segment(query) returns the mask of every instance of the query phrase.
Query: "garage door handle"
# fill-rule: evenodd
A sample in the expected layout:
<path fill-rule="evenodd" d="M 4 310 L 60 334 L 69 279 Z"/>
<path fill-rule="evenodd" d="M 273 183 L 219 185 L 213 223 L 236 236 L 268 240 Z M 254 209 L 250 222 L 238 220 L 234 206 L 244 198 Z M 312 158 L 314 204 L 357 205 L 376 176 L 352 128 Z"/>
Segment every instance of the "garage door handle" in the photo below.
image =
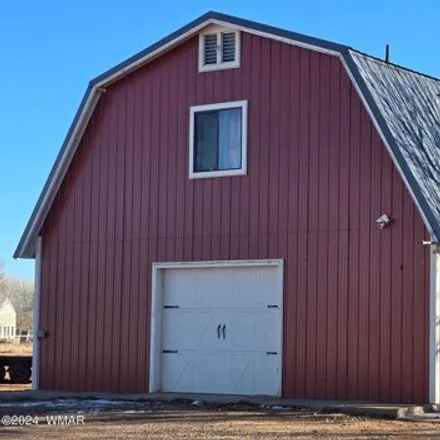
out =
<path fill-rule="evenodd" d="M 218 339 L 220 339 L 221 325 L 219 324 L 217 328 L 217 331 Z"/>
<path fill-rule="evenodd" d="M 226 325 L 223 325 L 222 329 L 223 339 L 226 339 Z"/>

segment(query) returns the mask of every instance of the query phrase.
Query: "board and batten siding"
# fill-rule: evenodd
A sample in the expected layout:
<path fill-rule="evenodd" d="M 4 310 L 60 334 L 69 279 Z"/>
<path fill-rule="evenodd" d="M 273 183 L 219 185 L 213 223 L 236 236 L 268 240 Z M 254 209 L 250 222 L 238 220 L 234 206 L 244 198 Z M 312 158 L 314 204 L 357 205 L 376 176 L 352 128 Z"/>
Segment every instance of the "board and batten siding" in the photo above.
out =
<path fill-rule="evenodd" d="M 148 392 L 151 270 L 152 262 L 283 258 L 284 262 L 284 317 L 283 396 L 296 398 L 366 400 L 389 402 L 426 402 L 428 398 L 428 352 L 429 250 L 421 245 L 428 232 L 402 180 L 338 58 L 249 34 L 241 33 L 241 68 L 198 74 L 198 38 L 193 38 L 109 87 L 100 100 L 42 230 L 42 289 L 40 329 L 49 330 L 49 337 L 41 341 L 40 389 L 125 392 Z M 207 104 L 248 99 L 248 172 L 247 176 L 189 180 L 188 175 L 189 107 Z M 385 212 L 394 219 L 392 227 L 379 231 L 374 221 Z"/>

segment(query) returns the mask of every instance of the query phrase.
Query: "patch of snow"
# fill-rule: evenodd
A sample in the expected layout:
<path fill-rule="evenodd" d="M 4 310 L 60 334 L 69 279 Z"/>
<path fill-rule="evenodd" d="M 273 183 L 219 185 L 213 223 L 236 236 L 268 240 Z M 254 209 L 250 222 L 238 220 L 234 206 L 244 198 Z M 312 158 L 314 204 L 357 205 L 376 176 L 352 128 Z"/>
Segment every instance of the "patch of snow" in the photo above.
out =
<path fill-rule="evenodd" d="M 0 403 L 0 407 L 23 407 L 42 406 L 47 406 L 51 404 L 52 404 L 52 402 L 42 401 L 10 401 L 6 403 Z"/>
<path fill-rule="evenodd" d="M 194 400 L 196 401 L 191 402 L 190 406 L 202 406 L 203 404 L 203 402 L 199 400 Z"/>
<path fill-rule="evenodd" d="M 286 410 L 290 408 L 287 407 L 278 405 L 277 405 L 270 406 L 270 409 L 275 410 Z"/>
<path fill-rule="evenodd" d="M 98 399 L 94 399 L 92 400 L 83 400 L 84 404 L 84 405 L 101 406 L 110 406 L 125 405 L 132 402 L 120 400 L 114 400 Z M 81 400 L 77 401 L 81 403 Z"/>
<path fill-rule="evenodd" d="M 39 407 L 55 409 L 81 408 L 82 409 L 92 409 L 96 410 L 102 408 L 115 407 L 133 405 L 133 403 L 121 400 L 91 399 L 86 400 L 82 399 L 58 399 L 56 400 L 45 400 L 37 401 L 39 400 L 21 401 L 10 401 L 6 403 L 0 403 L 0 407 L 9 407 L 22 408 Z"/>

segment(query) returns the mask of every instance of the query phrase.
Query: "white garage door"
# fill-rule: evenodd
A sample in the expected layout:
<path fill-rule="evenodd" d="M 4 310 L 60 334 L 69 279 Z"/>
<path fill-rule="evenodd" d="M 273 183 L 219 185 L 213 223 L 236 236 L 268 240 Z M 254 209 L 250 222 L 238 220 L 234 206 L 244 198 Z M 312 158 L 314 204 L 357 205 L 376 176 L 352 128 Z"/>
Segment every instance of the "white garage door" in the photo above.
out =
<path fill-rule="evenodd" d="M 162 390 L 168 392 L 279 395 L 281 361 L 281 292 L 278 266 L 238 266 L 234 267 L 206 267 L 174 269 L 166 269 L 163 274 L 162 295 L 163 314 L 162 319 Z"/>

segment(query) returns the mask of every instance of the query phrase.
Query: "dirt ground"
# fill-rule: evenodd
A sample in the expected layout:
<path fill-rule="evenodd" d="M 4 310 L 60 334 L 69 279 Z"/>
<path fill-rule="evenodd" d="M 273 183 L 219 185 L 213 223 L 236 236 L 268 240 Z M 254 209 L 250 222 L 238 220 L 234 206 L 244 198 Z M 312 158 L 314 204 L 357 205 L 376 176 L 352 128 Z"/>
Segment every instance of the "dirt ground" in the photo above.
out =
<path fill-rule="evenodd" d="M 153 406 L 145 404 L 141 407 L 135 406 L 102 411 L 83 408 L 79 411 L 73 409 L 57 411 L 54 407 L 43 410 L 35 407 L 16 409 L 1 408 L 0 416 L 11 413 L 34 415 L 38 413 L 38 424 L 34 421 L 23 427 L 18 426 L 6 427 L 0 425 L 0 438 L 36 440 L 43 439 L 119 439 L 128 440 L 145 438 L 150 439 L 235 439 L 336 439 L 440 439 L 440 424 L 432 423 L 420 423 L 350 417 L 338 414 L 318 414 L 307 411 L 278 410 L 239 408 L 218 409 L 212 408 L 195 408 L 185 405 L 162 404 Z M 84 424 L 79 420 L 78 425 L 64 426 L 48 425 L 46 417 L 55 413 L 84 417 Z"/>
<path fill-rule="evenodd" d="M 32 353 L 32 343 L 24 343 L 20 344 L 12 343 L 6 343 L 0 342 L 0 354 L 16 354 L 20 355 L 27 354 L 31 355 Z"/>
<path fill-rule="evenodd" d="M 0 402 L 1 400 L 1 392 L 4 391 L 28 391 L 32 389 L 32 385 L 31 382 L 23 384 L 18 384 L 10 382 L 9 375 L 6 371 L 5 379 L 2 381 L 0 381 Z"/>
<path fill-rule="evenodd" d="M 6 392 L 13 391 L 28 391 L 32 389 L 32 385 L 31 383 L 23 384 L 18 384 L 12 383 L 8 380 L 3 381 L 5 382 L 0 382 L 0 401 L 1 399 L 1 392 L 6 391 Z"/>

